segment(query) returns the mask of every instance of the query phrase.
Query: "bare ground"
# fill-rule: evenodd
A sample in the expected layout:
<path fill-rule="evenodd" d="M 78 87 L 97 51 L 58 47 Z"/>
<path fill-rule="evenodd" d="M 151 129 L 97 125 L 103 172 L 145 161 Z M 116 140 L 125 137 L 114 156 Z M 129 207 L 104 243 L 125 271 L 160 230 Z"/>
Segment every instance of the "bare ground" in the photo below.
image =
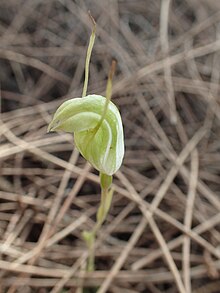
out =
<path fill-rule="evenodd" d="M 220 84 L 220 4 L 218 0 L 156 1 L 144 0 L 131 1 L 13 0 L 0 0 L 0 74 L 1 98 L 0 143 L 0 292 L 52 292 L 80 292 L 83 287 L 92 292 L 153 293 L 165 292 L 170 293 L 220 293 L 220 247 Z M 121 111 L 125 133 L 126 154 L 123 165 L 114 178 L 114 198 L 110 213 L 98 236 L 96 252 L 96 271 L 85 273 L 87 250 L 81 232 L 93 228 L 100 197 L 99 180 L 97 173 L 74 149 L 72 134 L 46 134 L 47 126 L 56 108 L 67 98 L 81 96 L 84 74 L 84 60 L 91 27 L 87 12 L 89 9 L 97 23 L 97 38 L 92 57 L 89 93 L 104 94 L 108 69 L 112 59 L 117 59 L 117 72 L 114 81 L 113 100 Z"/>

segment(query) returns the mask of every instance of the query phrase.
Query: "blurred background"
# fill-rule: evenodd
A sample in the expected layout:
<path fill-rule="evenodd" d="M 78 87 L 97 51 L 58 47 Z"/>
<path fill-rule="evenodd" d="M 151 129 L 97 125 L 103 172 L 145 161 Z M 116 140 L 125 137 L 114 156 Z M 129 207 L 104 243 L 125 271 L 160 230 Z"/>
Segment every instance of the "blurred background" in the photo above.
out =
<path fill-rule="evenodd" d="M 160 0 L 140 0 L 134 1 L 108 0 L 104 1 L 42 0 L 0 0 L 0 174 L 0 292 L 40 292 L 57 292 L 170 293 L 220 293 L 219 269 L 220 270 L 220 101 L 219 95 L 220 63 L 220 2 L 216 0 Z M 86 51 L 92 27 L 88 12 L 89 10 L 97 23 L 97 35 L 91 61 L 88 93 L 104 94 L 108 73 L 112 59 L 117 59 L 117 68 L 113 83 L 113 101 L 120 110 L 124 126 L 126 151 L 123 165 L 114 177 L 114 195 L 112 207 L 106 221 L 98 234 L 96 245 L 96 268 L 94 272 L 85 272 L 87 249 L 82 237 L 82 231 L 92 229 L 100 199 L 99 177 L 97 173 L 78 153 L 74 146 L 72 134 L 59 133 L 47 134 L 47 127 L 55 110 L 64 100 L 82 95 Z"/>

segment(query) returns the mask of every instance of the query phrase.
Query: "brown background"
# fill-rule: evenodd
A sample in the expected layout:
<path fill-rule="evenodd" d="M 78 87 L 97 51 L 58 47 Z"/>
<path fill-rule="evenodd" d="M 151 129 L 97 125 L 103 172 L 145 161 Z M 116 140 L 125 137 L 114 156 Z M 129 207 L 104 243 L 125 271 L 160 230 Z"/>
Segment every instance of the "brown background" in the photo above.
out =
<path fill-rule="evenodd" d="M 46 0 L 0 0 L 0 85 L 1 89 L 0 154 L 0 292 L 82 292 L 82 287 L 88 287 L 87 292 L 154 293 L 162 292 L 171 293 L 181 292 L 208 293 L 220 292 L 219 274 L 220 264 L 220 109 L 219 87 L 220 69 L 220 4 L 219 0 L 151 1 L 124 1 L 115 0 L 97 1 Z M 87 250 L 81 235 L 82 231 L 93 228 L 100 197 L 99 179 L 97 174 L 74 149 L 72 134 L 46 134 L 47 127 L 55 110 L 65 99 L 81 96 L 84 77 L 84 61 L 91 28 L 87 11 L 90 10 L 97 23 L 97 37 L 91 60 L 89 93 L 104 94 L 108 70 L 114 57 L 117 61 L 117 69 L 113 89 L 113 101 L 119 107 L 124 124 L 126 153 L 123 165 L 114 178 L 114 198 L 110 213 L 98 236 L 96 254 L 96 271 L 89 273 L 84 272 Z"/>

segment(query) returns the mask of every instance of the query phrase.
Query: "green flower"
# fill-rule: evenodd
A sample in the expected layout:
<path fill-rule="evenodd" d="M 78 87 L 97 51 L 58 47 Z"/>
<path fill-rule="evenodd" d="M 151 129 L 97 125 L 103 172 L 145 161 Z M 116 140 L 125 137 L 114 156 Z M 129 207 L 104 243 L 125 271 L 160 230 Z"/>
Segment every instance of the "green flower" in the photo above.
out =
<path fill-rule="evenodd" d="M 102 173 L 109 175 L 113 175 L 121 166 L 124 155 L 124 143 L 123 128 L 120 114 L 116 106 L 101 95 L 89 95 L 82 98 L 76 98 L 68 100 L 59 107 L 55 113 L 53 119 L 48 127 L 48 131 L 53 131 L 62 130 L 67 132 L 74 133 L 74 138 L 75 144 L 79 151 L 86 160 L 90 162 L 92 166 Z"/>

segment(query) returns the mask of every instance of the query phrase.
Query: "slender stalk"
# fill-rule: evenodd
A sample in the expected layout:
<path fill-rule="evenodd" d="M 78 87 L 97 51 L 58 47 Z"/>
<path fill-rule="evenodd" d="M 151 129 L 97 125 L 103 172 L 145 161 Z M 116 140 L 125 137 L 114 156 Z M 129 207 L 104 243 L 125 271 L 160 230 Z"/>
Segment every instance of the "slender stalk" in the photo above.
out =
<path fill-rule="evenodd" d="M 86 241 L 88 248 L 89 252 L 89 256 L 87 266 L 87 271 L 94 271 L 95 265 L 94 266 L 95 260 L 95 242 L 96 236 L 98 232 L 106 218 L 111 205 L 113 193 L 113 189 L 111 189 L 112 177 L 102 173 L 100 175 L 101 196 L 101 200 L 99 208 L 97 214 L 97 220 L 96 224 L 91 232 L 84 232 L 84 238 Z"/>
<path fill-rule="evenodd" d="M 92 33 L 90 37 L 89 43 L 86 56 L 85 69 L 85 76 L 83 90 L 82 97 L 85 97 L 87 92 L 88 83 L 89 75 L 89 67 L 91 56 L 91 55 L 95 40 L 96 28 L 96 23 L 94 19 L 90 13 L 89 11 L 89 15 L 91 20 L 93 24 L 93 28 Z"/>

